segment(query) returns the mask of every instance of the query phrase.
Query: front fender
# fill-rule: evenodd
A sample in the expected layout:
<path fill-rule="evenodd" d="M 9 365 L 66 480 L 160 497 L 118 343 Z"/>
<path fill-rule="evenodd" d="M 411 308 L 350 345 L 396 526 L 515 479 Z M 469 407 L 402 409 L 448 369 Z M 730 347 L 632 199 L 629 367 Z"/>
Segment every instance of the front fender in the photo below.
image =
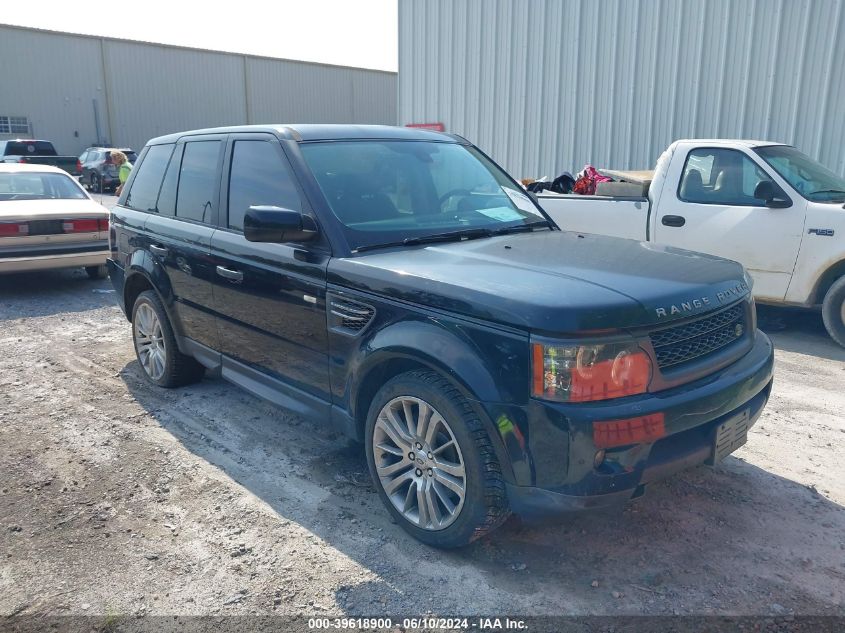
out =
<path fill-rule="evenodd" d="M 383 380 L 392 376 L 381 373 L 384 367 L 404 368 L 422 365 L 448 377 L 469 401 L 485 424 L 506 479 L 513 481 L 512 459 L 505 447 L 501 432 L 489 416 L 483 403 L 516 403 L 524 390 L 527 397 L 528 346 L 527 338 L 479 327 L 432 318 L 399 321 L 378 329 L 358 347 L 349 359 L 345 385 L 342 396 L 352 417 L 357 411 L 360 424 L 365 413 L 359 398 L 372 396 Z M 378 378 L 380 384 L 373 384 L 374 376 Z"/>

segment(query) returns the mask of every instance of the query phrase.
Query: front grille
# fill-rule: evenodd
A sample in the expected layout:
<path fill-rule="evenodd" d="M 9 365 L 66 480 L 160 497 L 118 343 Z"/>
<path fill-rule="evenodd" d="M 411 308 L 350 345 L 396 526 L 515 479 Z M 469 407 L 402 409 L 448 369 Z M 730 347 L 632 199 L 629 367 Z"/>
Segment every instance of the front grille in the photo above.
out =
<path fill-rule="evenodd" d="M 745 305 L 741 302 L 714 314 L 691 322 L 687 322 L 652 333 L 650 337 L 660 369 L 673 368 L 689 361 L 703 357 L 742 339 L 747 330 Z"/>

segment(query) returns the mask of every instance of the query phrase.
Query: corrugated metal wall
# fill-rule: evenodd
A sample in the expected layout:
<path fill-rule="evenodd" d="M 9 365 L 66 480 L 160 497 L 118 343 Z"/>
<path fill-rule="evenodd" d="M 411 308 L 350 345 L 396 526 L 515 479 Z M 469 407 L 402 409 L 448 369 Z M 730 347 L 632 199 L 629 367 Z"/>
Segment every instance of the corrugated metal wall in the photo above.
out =
<path fill-rule="evenodd" d="M 182 130 L 214 126 L 256 123 L 326 122 L 396 124 L 397 73 L 214 52 L 93 37 L 64 34 L 0 25 L 0 116 L 26 116 L 31 123 L 33 136 L 53 141 L 60 153 L 73 155 L 98 142 L 94 111 L 96 99 L 100 126 L 100 141 L 107 140 L 114 145 L 141 148 L 150 137 Z"/>
<path fill-rule="evenodd" d="M 554 176 L 564 170 L 580 170 L 585 163 L 614 168 L 652 167 L 662 150 L 674 139 L 726 137 L 762 139 L 793 144 L 841 174 L 845 174 L 845 0 L 569 0 L 399 0 L 399 123 L 443 122 L 448 130 L 468 137 L 516 176 Z"/>

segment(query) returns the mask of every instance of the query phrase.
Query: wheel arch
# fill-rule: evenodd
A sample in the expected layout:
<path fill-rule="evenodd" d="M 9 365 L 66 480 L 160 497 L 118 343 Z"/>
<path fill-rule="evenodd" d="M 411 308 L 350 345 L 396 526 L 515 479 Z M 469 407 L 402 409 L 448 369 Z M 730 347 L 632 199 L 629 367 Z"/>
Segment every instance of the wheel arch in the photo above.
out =
<path fill-rule="evenodd" d="M 820 276 L 812 295 L 811 295 L 809 303 L 817 305 L 822 303 L 828 291 L 835 282 L 840 278 L 845 276 L 845 258 L 833 264 Z"/>
<path fill-rule="evenodd" d="M 157 294 L 161 301 L 174 332 L 178 348 L 184 353 L 181 323 L 175 316 L 175 312 L 173 308 L 173 293 L 168 277 L 159 263 L 149 254 L 142 250 L 137 250 L 133 254 L 126 269 L 122 300 L 128 320 L 132 320 L 132 310 L 139 294 L 147 290 L 152 290 Z"/>
<path fill-rule="evenodd" d="M 397 346 L 378 349 L 370 354 L 354 373 L 355 377 L 349 388 L 349 404 L 359 438 L 364 438 L 367 415 L 373 400 L 381 387 L 394 377 L 414 370 L 431 370 L 442 376 L 465 397 L 484 425 L 505 479 L 512 482 L 514 477 L 512 464 L 499 432 L 479 401 L 484 400 L 495 400 L 497 393 L 493 379 L 484 369 L 480 359 L 476 360 L 474 371 L 465 374 L 454 366 L 425 350 L 406 346 Z"/>

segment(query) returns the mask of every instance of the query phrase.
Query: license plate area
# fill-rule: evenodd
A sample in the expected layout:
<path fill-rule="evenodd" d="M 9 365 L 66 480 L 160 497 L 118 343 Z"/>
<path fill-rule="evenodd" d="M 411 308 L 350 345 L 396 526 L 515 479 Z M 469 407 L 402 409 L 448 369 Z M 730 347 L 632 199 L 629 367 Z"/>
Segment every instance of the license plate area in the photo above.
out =
<path fill-rule="evenodd" d="M 750 415 L 750 410 L 747 409 L 742 412 L 734 416 L 717 426 L 714 433 L 713 442 L 713 449 L 710 459 L 706 462 L 712 466 L 720 462 L 727 456 L 742 446 L 747 442 L 747 435 L 749 427 Z"/>

